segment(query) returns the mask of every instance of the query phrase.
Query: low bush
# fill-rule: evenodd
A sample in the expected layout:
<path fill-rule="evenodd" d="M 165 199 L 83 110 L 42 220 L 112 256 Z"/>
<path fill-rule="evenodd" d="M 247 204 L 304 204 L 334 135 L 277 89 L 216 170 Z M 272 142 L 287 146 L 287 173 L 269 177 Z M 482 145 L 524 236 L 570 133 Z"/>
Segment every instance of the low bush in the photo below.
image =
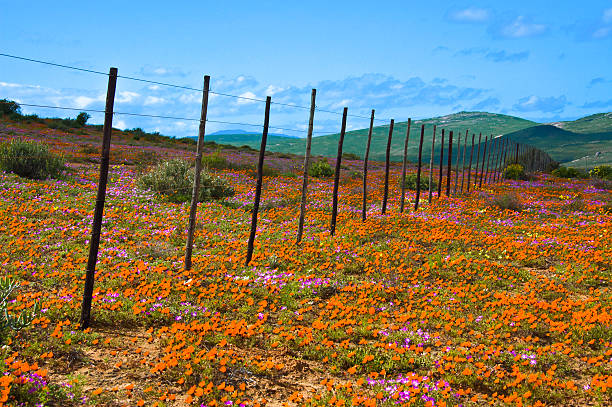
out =
<path fill-rule="evenodd" d="M 139 183 L 142 187 L 164 195 L 172 202 L 187 202 L 191 200 L 193 181 L 195 174 L 195 170 L 188 161 L 180 159 L 175 159 L 162 162 L 140 178 Z M 235 191 L 227 181 L 223 179 L 210 174 L 206 171 L 202 171 L 198 201 L 201 202 L 220 199 L 234 195 Z"/>
<path fill-rule="evenodd" d="M 552 175 L 562 178 L 588 178 L 588 174 L 584 170 L 580 170 L 572 167 L 567 167 L 561 166 L 556 169 L 552 171 Z"/>
<path fill-rule="evenodd" d="M 1 99 L 0 102 L 0 114 L 5 115 L 21 114 L 20 106 L 18 103 L 11 100 L 5 99 Z"/>
<path fill-rule="evenodd" d="M 63 158 L 50 152 L 48 146 L 45 144 L 32 141 L 14 140 L 10 142 L 0 145 L 0 170 L 13 173 L 25 178 L 36 179 L 59 178 L 66 168 Z"/>
<path fill-rule="evenodd" d="M 408 173 L 405 178 L 404 187 L 409 190 L 417 190 L 417 173 Z M 429 181 L 428 176 L 423 176 L 423 173 L 420 179 L 420 190 L 429 190 Z M 437 182 L 434 180 L 432 180 L 432 190 L 437 188 Z"/>
<path fill-rule="evenodd" d="M 489 202 L 489 206 L 497 207 L 503 210 L 511 210 L 516 212 L 520 212 L 523 208 L 523 205 L 519 198 L 517 194 L 511 193 L 507 193 L 509 194 L 498 195 L 492 198 L 493 199 Z"/>
<path fill-rule="evenodd" d="M 320 159 L 312 164 L 309 169 L 309 176 L 316 178 L 326 178 L 330 177 L 334 175 L 334 170 L 328 162 L 324 159 Z"/>
<path fill-rule="evenodd" d="M 589 173 L 590 176 L 594 178 L 602 179 L 607 180 L 612 180 L 612 166 L 606 165 L 601 165 L 592 169 Z"/>
<path fill-rule="evenodd" d="M 529 177 L 525 174 L 524 168 L 522 165 L 518 164 L 511 164 L 504 170 L 504 174 L 503 175 L 505 179 L 518 180 L 525 180 Z"/>
<path fill-rule="evenodd" d="M 342 159 L 345 160 L 361 160 L 361 158 L 357 155 L 353 153 L 346 153 L 346 152 L 342 154 Z"/>

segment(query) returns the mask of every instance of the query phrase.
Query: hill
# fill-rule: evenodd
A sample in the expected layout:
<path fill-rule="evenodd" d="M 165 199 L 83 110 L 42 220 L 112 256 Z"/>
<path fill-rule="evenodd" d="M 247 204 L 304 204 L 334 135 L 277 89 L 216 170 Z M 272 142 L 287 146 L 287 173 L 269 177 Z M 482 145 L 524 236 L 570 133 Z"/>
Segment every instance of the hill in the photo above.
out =
<path fill-rule="evenodd" d="M 485 135 L 507 135 L 519 142 L 533 145 L 550 153 L 553 158 L 563 164 L 589 156 L 589 165 L 612 164 L 612 113 L 602 113 L 575 120 L 544 125 L 528 120 L 508 115 L 480 112 L 461 112 L 453 114 L 427 119 L 412 121 L 408 151 L 408 159 L 413 162 L 418 159 L 418 143 L 421 125 L 426 125 L 423 149 L 423 157 L 426 162 L 431 155 L 432 126 L 437 125 L 435 161 L 438 160 L 439 143 L 442 129 L 454 131 L 454 139 L 461 133 L 463 142 L 466 130 L 470 132 L 467 143 L 471 143 L 471 133 L 482 134 L 484 139 Z M 303 155 L 305 147 L 305 139 L 290 139 L 282 137 L 270 137 L 267 148 L 273 151 Z M 343 151 L 363 157 L 367 140 L 367 128 L 346 132 Z M 332 157 L 336 155 L 339 133 L 315 137 L 312 143 L 312 154 Z M 374 126 L 370 156 L 374 160 L 384 160 L 389 127 L 389 125 Z M 236 145 L 247 145 L 254 148 L 259 148 L 260 135 L 248 134 L 225 134 L 211 137 L 215 142 Z M 391 149 L 391 159 L 399 162 L 402 158 L 407 122 L 399 122 L 394 125 Z M 595 160 L 595 152 L 603 153 Z"/>
<path fill-rule="evenodd" d="M 600 113 L 588 116 L 572 121 L 565 121 L 553 123 L 549 123 L 552 125 L 560 128 L 578 133 L 593 133 L 612 132 L 612 111 L 607 113 Z"/>

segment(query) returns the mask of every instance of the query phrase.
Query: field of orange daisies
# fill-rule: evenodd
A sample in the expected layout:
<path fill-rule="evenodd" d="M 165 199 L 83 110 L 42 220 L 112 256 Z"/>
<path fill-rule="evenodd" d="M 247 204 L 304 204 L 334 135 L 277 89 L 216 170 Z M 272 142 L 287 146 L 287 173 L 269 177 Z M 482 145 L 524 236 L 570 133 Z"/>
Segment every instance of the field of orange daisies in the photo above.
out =
<path fill-rule="evenodd" d="M 341 178 L 336 236 L 329 235 L 332 179 L 311 179 L 303 243 L 295 245 L 301 183 L 301 159 L 269 155 L 265 162 L 279 174 L 264 178 L 262 202 L 253 262 L 244 266 L 255 180 L 249 170 L 218 170 L 216 174 L 229 180 L 237 193 L 223 202 L 206 202 L 199 205 L 192 271 L 182 271 L 189 204 L 176 204 L 138 187 L 136 180 L 147 168 L 141 161 L 194 155 L 188 147 L 146 145 L 114 133 L 113 151 L 94 293 L 91 328 L 80 332 L 78 325 L 96 191 L 99 133 L 75 135 L 56 132 L 38 124 L 22 126 L 5 122 L 0 128 L 0 139 L 31 138 L 46 142 L 70 161 L 71 173 L 62 180 L 33 181 L 0 172 L 0 262 L 2 273 L 22 283 L 7 303 L 11 315 L 39 304 L 41 308 L 31 326 L 7 337 L 0 349 L 0 402 L 10 405 L 126 405 L 261 406 L 265 405 L 464 406 L 498 405 L 511 406 L 603 406 L 612 404 L 612 213 L 605 211 L 612 194 L 584 180 L 562 180 L 542 173 L 534 181 L 506 181 L 454 197 L 421 201 L 419 210 L 399 213 L 399 164 L 392 165 L 388 214 L 380 215 L 385 169 L 375 162 L 369 173 L 368 220 L 361 221 L 361 161 L 346 161 Z M 522 203 L 522 211 L 502 210 L 493 203 L 496 196 L 516 194 Z M 221 151 L 230 161 L 255 163 L 256 153 L 234 149 Z"/>

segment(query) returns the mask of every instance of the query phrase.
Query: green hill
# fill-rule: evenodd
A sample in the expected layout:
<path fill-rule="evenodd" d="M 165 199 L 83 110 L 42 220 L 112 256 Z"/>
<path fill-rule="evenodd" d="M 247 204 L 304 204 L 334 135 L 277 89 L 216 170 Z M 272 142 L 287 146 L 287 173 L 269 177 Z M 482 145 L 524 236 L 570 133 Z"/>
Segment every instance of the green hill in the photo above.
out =
<path fill-rule="evenodd" d="M 589 168 L 595 165 L 608 164 L 612 164 L 612 131 L 596 133 L 581 133 L 570 131 L 551 125 L 539 125 L 507 134 L 507 136 L 518 142 L 528 143 L 547 152 L 552 158 L 561 163 L 568 164 L 574 166 L 584 166 L 585 160 Z M 596 158 L 597 152 L 602 153 Z"/>
<path fill-rule="evenodd" d="M 588 116 L 572 121 L 566 121 L 554 123 L 550 123 L 550 124 L 560 128 L 578 133 L 597 133 L 612 132 L 612 111 L 607 113 L 600 113 Z"/>
<path fill-rule="evenodd" d="M 418 143 L 421 125 L 425 125 L 423 152 L 424 161 L 428 162 L 431 152 L 433 125 L 437 125 L 435 159 L 438 160 L 440 138 L 442 129 L 454 132 L 454 142 L 453 157 L 456 153 L 456 142 L 457 134 L 461 134 L 463 143 L 466 130 L 469 131 L 468 144 L 471 145 L 471 133 L 482 134 L 484 139 L 485 135 L 508 135 L 514 140 L 540 148 L 548 153 L 556 160 L 562 163 L 566 163 L 582 159 L 587 155 L 589 165 L 612 164 L 612 113 L 600 113 L 572 121 L 561 122 L 544 125 L 531 121 L 507 115 L 482 112 L 461 112 L 453 114 L 427 119 L 412 121 L 408 151 L 408 159 L 413 162 L 418 159 Z M 300 139 L 272 136 L 268 140 L 267 150 L 304 155 L 305 139 Z M 368 128 L 346 132 L 343 151 L 363 157 L 367 140 Z M 339 134 L 332 134 L 312 138 L 312 154 L 331 157 L 336 156 Z M 370 155 L 372 160 L 384 160 L 389 129 L 388 124 L 374 127 Z M 236 135 L 216 135 L 206 139 L 220 143 L 238 145 L 246 145 L 258 149 L 260 142 L 260 135 L 234 134 Z M 395 122 L 390 156 L 393 161 L 402 161 L 407 122 Z M 596 152 L 602 153 L 595 159 Z M 446 155 L 448 135 L 445 144 Z"/>

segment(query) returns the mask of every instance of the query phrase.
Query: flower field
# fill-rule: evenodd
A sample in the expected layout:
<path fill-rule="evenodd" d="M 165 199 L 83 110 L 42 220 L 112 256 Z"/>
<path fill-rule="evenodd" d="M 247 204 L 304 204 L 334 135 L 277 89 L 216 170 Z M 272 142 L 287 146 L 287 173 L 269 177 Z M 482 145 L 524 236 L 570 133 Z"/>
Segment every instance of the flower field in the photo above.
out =
<path fill-rule="evenodd" d="M 361 160 L 343 161 L 336 237 L 329 236 L 332 179 L 311 178 L 303 242 L 295 245 L 301 186 L 301 159 L 272 154 L 265 159 L 276 175 L 265 177 L 253 262 L 244 267 L 255 181 L 249 169 L 216 170 L 216 174 L 229 180 L 237 193 L 224 201 L 199 204 L 192 271 L 182 269 L 189 205 L 172 203 L 136 185 L 148 162 L 165 158 L 194 156 L 193 146 L 150 145 L 115 133 L 94 293 L 91 328 L 80 332 L 78 326 L 97 184 L 99 132 L 76 135 L 46 130 L 45 126 L 2 124 L 0 141 L 23 137 L 44 141 L 70 161 L 71 173 L 63 180 L 32 181 L 0 172 L 0 262 L 3 276 L 11 276 L 22 284 L 8 304 L 9 314 L 42 305 L 31 327 L 10 335 L 0 350 L 0 402 L 12 405 L 235 405 L 481 406 L 591 406 L 612 404 L 612 233 L 611 190 L 598 189 L 586 180 L 562 180 L 542 173 L 534 181 L 506 181 L 451 198 L 435 196 L 430 205 L 423 193 L 419 210 L 399 213 L 401 163 L 392 165 L 387 215 L 380 215 L 385 168 L 376 162 L 368 172 L 368 220 L 361 221 Z M 221 151 L 232 163 L 256 163 L 256 152 L 234 149 Z M 502 210 L 494 199 L 511 194 L 520 197 L 522 211 Z"/>

